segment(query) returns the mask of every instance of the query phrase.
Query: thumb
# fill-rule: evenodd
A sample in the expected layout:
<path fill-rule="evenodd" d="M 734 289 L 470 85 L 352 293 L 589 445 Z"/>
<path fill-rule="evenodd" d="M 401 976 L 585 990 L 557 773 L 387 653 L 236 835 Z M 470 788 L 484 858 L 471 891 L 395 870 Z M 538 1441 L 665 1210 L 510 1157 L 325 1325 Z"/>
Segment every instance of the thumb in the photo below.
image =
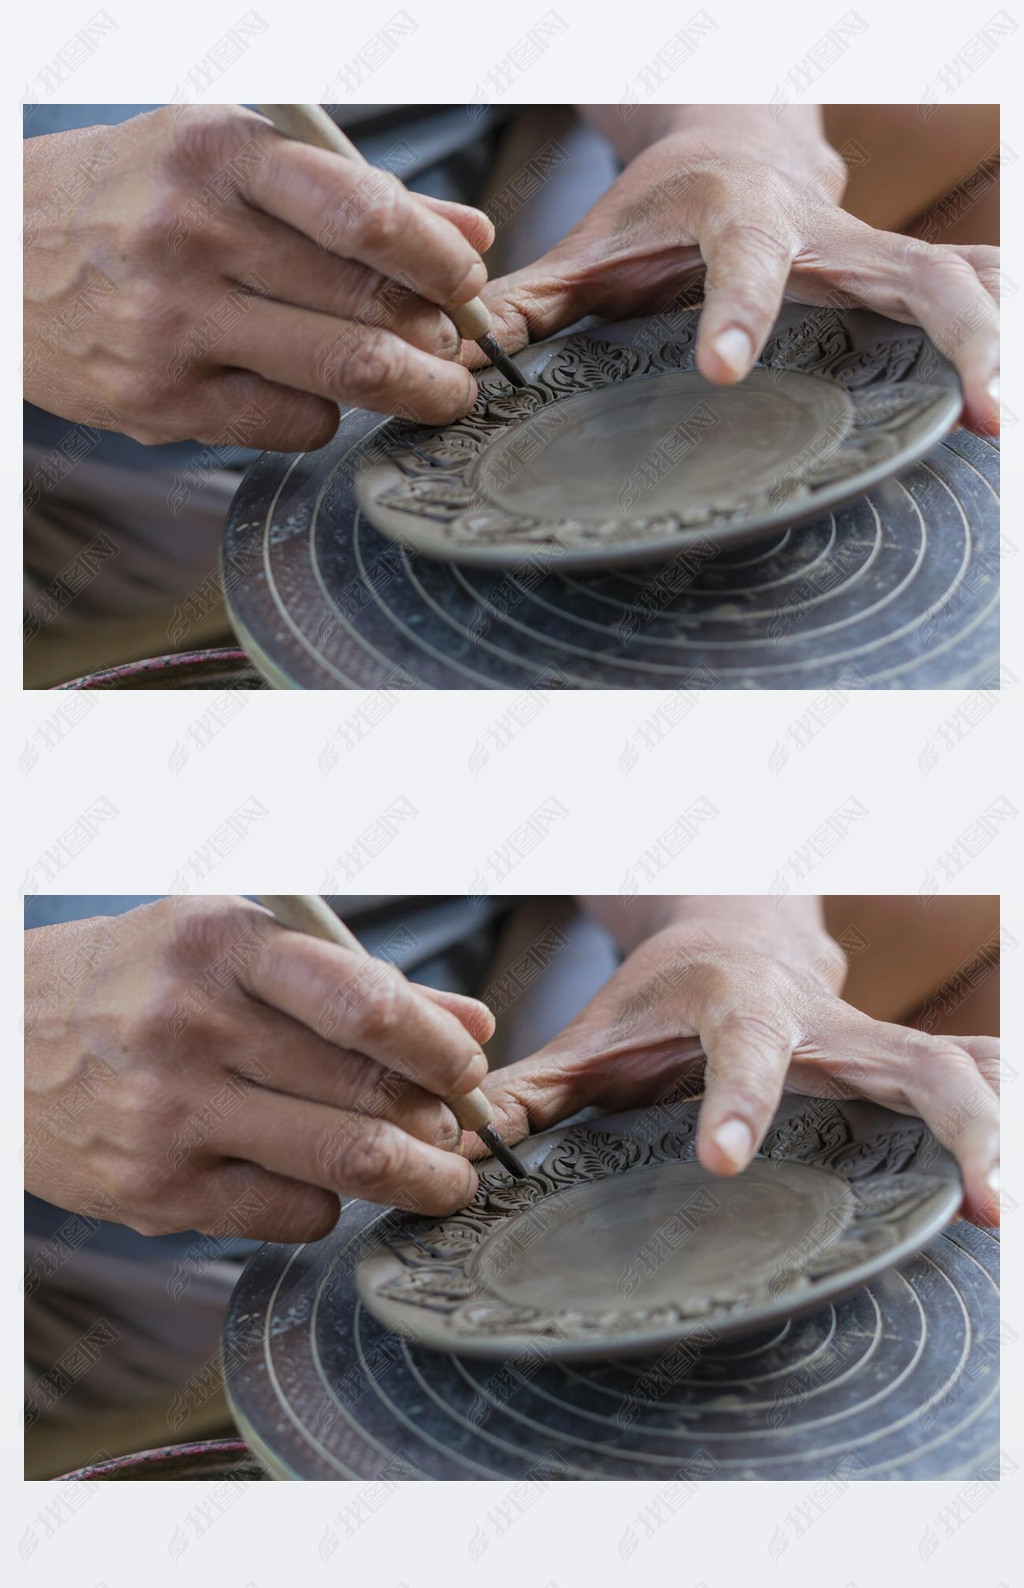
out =
<path fill-rule="evenodd" d="M 564 262 L 557 265 L 553 256 L 544 256 L 529 266 L 490 282 L 480 294 L 494 321 L 493 333 L 505 352 L 514 353 L 531 343 L 544 340 L 591 311 L 593 293 L 587 283 L 565 269 Z M 469 368 L 486 364 L 486 358 L 474 341 L 463 344 L 463 361 Z"/>

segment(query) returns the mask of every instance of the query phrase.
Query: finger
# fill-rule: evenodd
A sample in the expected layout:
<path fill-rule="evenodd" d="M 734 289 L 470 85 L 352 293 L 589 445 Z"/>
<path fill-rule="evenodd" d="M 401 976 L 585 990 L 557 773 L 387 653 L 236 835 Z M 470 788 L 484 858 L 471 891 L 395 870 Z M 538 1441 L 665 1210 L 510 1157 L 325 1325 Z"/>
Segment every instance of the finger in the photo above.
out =
<path fill-rule="evenodd" d="M 532 1132 L 544 1131 L 587 1105 L 611 1110 L 643 1106 L 657 1099 L 670 1108 L 665 1096 L 677 1097 L 684 1082 L 692 1079 L 696 1096 L 706 1060 L 697 1040 L 684 1037 L 653 1043 L 631 1051 L 626 1046 L 617 1052 L 613 1036 L 608 1031 L 592 1055 L 582 1054 L 578 1048 L 557 1040 L 529 1057 L 492 1073 L 482 1086 L 494 1110 L 496 1126 L 503 1138 L 513 1145 Z M 471 1140 L 465 1145 L 476 1151 Z"/>
<path fill-rule="evenodd" d="M 963 257 L 974 270 L 985 289 L 993 299 L 998 307 L 1001 295 L 1002 274 L 1000 264 L 1000 248 L 992 246 L 976 245 L 949 245 L 953 251 Z"/>
<path fill-rule="evenodd" d="M 594 310 L 598 294 L 582 274 L 578 276 L 543 258 L 530 266 L 496 279 L 485 288 L 481 296 L 493 318 L 493 333 L 503 349 L 511 354 L 534 342 L 543 340 Z M 463 358 L 469 367 L 485 362 L 485 356 L 475 343 L 464 343 Z"/>
<path fill-rule="evenodd" d="M 461 1132 L 454 1115 L 438 1096 L 358 1052 L 344 1050 L 316 1035 L 277 1010 L 262 1009 L 255 1027 L 247 1030 L 241 1046 L 245 1054 L 238 1073 L 253 1075 L 265 1089 L 332 1107 L 387 1120 L 421 1140 L 451 1151 L 459 1147 Z"/>
<path fill-rule="evenodd" d="M 998 1097 L 1000 1092 L 1001 1078 L 1001 1047 L 999 1038 L 987 1036 L 970 1037 L 958 1035 L 954 1038 L 956 1045 L 964 1049 L 973 1059 L 981 1075 Z"/>
<path fill-rule="evenodd" d="M 714 383 L 733 384 L 745 376 L 765 345 L 781 307 L 790 269 L 796 250 L 785 228 L 767 220 L 760 222 L 750 216 L 722 221 L 709 214 L 699 225 L 699 242 L 706 265 L 705 302 L 698 327 L 697 366 Z"/>
<path fill-rule="evenodd" d="M 491 1039 L 496 1027 L 496 1020 L 491 1010 L 478 999 L 450 991 L 444 991 L 413 983 L 422 994 L 456 1016 L 475 1039 L 482 1044 Z"/>
<path fill-rule="evenodd" d="M 266 380 L 248 370 L 219 369 L 190 386 L 188 397 L 188 420 L 190 437 L 205 444 L 243 446 L 287 452 L 312 451 L 327 444 L 335 434 L 341 417 L 337 402 L 313 396 L 291 387 Z M 181 435 L 178 430 L 151 439 L 170 440 Z"/>
<path fill-rule="evenodd" d="M 484 253 L 493 244 L 495 233 L 494 225 L 486 213 L 477 208 L 426 194 L 415 194 L 416 199 L 455 225 L 471 245 L 480 253 Z"/>
<path fill-rule="evenodd" d="M 218 343 L 219 361 L 254 371 L 265 379 L 347 405 L 387 413 L 397 412 L 423 423 L 444 424 L 466 414 L 477 399 L 477 385 L 469 370 L 422 351 L 389 332 L 259 298 Z"/>
<path fill-rule="evenodd" d="M 358 261 L 340 258 L 320 248 L 299 232 L 255 211 L 250 211 L 245 228 L 224 254 L 232 283 L 255 278 L 261 285 L 261 296 L 330 316 L 388 330 L 426 352 L 445 359 L 457 358 L 462 340 L 452 321 L 439 307 L 414 294 L 403 280 L 390 279 Z"/>
<path fill-rule="evenodd" d="M 410 278 L 419 294 L 438 304 L 466 302 L 480 291 L 488 275 L 479 254 L 453 222 L 412 194 L 392 174 L 273 134 L 270 157 L 255 166 L 241 192 L 253 205 L 289 224 L 340 257 L 357 259 L 387 277 Z"/>
<path fill-rule="evenodd" d="M 476 1172 L 464 1158 L 418 1140 L 391 1123 L 254 1088 L 224 1122 L 217 1136 L 217 1147 L 227 1155 L 250 1161 L 273 1173 L 341 1195 L 432 1214 L 450 1213 L 470 1200 L 476 1189 Z"/>
<path fill-rule="evenodd" d="M 278 926 L 268 915 L 262 945 L 241 970 L 239 980 L 246 991 L 300 1022 L 333 1046 L 357 1051 L 435 1093 L 460 1095 L 478 1085 L 487 1071 L 487 1061 L 476 1040 L 453 1015 L 421 995 L 394 966 Z"/>
<path fill-rule="evenodd" d="M 758 1149 L 779 1103 L 796 1036 L 781 1018 L 731 1013 L 701 1021 L 700 1036 L 707 1058 L 704 1099 L 699 1115 L 697 1149 L 699 1161 L 714 1174 L 733 1174 L 746 1167 Z"/>
<path fill-rule="evenodd" d="M 186 1226 L 223 1239 L 234 1237 L 277 1242 L 311 1242 L 325 1237 L 335 1227 L 340 1209 L 337 1193 L 268 1172 L 249 1162 L 230 1161 L 204 1171 L 193 1185 Z"/>
<path fill-rule="evenodd" d="M 927 333 L 939 351 L 955 365 L 964 391 L 963 424 L 983 434 L 996 434 L 999 428 L 999 316 L 991 298 L 972 267 L 955 251 L 915 243 L 907 257 L 905 289 L 908 311 Z"/>
<path fill-rule="evenodd" d="M 945 1047 L 942 1039 L 928 1039 L 926 1048 L 911 1048 L 912 1066 L 907 1088 L 908 1099 L 937 1138 L 954 1155 L 960 1168 L 964 1191 L 962 1213 L 975 1222 L 994 1225 L 999 1223 L 999 1125 L 997 1101 L 990 1086 L 981 1078 L 974 1060 L 951 1039 Z"/>

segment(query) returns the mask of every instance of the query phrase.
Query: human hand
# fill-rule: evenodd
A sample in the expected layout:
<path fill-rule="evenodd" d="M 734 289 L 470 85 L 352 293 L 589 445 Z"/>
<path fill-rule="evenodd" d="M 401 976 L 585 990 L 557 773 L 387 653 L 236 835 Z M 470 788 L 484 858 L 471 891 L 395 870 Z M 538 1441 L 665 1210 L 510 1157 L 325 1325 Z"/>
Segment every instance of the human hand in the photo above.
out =
<path fill-rule="evenodd" d="M 964 1184 L 963 1214 L 980 1223 L 998 1223 L 998 1041 L 987 1037 L 941 1037 L 870 1018 L 838 997 L 843 956 L 833 943 L 811 959 L 803 946 L 782 938 L 776 951 L 711 942 L 707 933 L 673 925 L 662 930 L 635 949 L 578 1018 L 537 1054 L 492 1074 L 485 1087 L 495 1109 L 497 1127 L 511 1145 L 591 1104 L 612 1110 L 649 1104 L 685 1076 L 693 1079 L 695 1096 L 704 1086 L 697 1136 L 697 1157 L 711 1173 L 729 1175 L 742 1170 L 760 1146 L 784 1090 L 815 1096 L 864 1097 L 900 1113 L 919 1115 L 957 1159 Z"/>
<path fill-rule="evenodd" d="M 510 352 L 553 334 L 587 314 L 612 320 L 661 311 L 684 289 L 697 287 L 706 266 L 697 347 L 697 368 L 716 385 L 742 380 L 763 349 L 783 302 L 870 308 L 895 320 L 920 325 L 959 371 L 964 393 L 963 424 L 983 434 L 998 432 L 999 333 L 998 328 L 999 249 L 985 246 L 940 246 L 870 227 L 838 207 L 846 175 L 841 159 L 821 140 L 791 148 L 730 129 L 723 121 L 700 136 L 699 127 L 662 137 L 634 158 L 610 189 L 566 237 L 532 265 L 492 282 L 483 295 L 495 319 L 498 338 Z M 474 348 L 466 347 L 466 363 L 479 362 Z"/>
<path fill-rule="evenodd" d="M 339 402 L 444 424 L 467 412 L 478 395 L 475 380 L 458 361 L 461 338 L 437 304 L 469 301 L 487 277 L 478 251 L 490 245 L 494 229 L 479 211 L 409 193 L 391 174 L 282 137 L 261 117 L 238 106 L 170 107 L 117 124 L 26 140 L 25 285 L 26 397 L 62 417 L 122 431 L 145 444 L 181 440 L 301 450 L 326 444 L 337 428 Z"/>
<path fill-rule="evenodd" d="M 462 1132 L 437 1093 L 460 1095 L 478 1085 L 487 1067 L 480 1045 L 494 1030 L 490 1013 L 475 1000 L 416 987 L 390 965 L 284 929 L 265 910 L 238 898 L 174 897 L 124 914 L 31 931 L 26 936 L 26 1188 L 56 1205 L 82 1212 L 98 1190 L 107 1216 L 149 1235 L 192 1229 L 282 1241 L 316 1239 L 330 1231 L 337 1217 L 339 1195 L 445 1214 L 464 1204 L 475 1193 L 476 1173 L 458 1150 Z"/>

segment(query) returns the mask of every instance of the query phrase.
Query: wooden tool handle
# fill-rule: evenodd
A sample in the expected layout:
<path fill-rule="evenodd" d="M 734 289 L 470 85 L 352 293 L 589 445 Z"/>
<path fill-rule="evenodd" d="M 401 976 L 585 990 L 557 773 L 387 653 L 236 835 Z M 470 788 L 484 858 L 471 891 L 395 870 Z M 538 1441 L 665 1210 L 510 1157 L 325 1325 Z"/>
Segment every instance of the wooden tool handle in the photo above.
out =
<path fill-rule="evenodd" d="M 320 895 L 282 896 L 259 895 L 260 900 L 272 913 L 281 924 L 291 929 L 331 943 L 364 957 L 369 957 L 365 948 Z M 465 1130 L 475 1131 L 492 1124 L 493 1115 L 489 1102 L 478 1087 L 465 1095 L 441 1097 Z"/>
<path fill-rule="evenodd" d="M 306 105 L 258 105 L 259 109 L 283 135 L 307 144 L 324 149 L 364 165 L 369 164 L 356 147 L 318 104 Z M 462 304 L 442 306 L 443 310 L 452 320 L 463 338 L 474 341 L 491 333 L 493 323 L 489 312 L 478 297 Z"/>
<path fill-rule="evenodd" d="M 260 900 L 275 916 L 281 924 L 294 930 L 334 944 L 365 957 L 367 951 L 321 896 L 308 895 L 288 896 L 276 896 L 260 895 Z"/>

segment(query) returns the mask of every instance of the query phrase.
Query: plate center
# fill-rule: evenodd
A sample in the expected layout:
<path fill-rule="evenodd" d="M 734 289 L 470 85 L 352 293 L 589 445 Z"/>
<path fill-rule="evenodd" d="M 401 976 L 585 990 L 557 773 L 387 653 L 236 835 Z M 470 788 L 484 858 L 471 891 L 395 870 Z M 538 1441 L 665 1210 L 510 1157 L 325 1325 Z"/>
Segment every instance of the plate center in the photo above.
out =
<path fill-rule="evenodd" d="M 568 516 L 585 521 L 652 516 L 698 502 L 718 506 L 802 477 L 841 446 L 852 425 L 853 403 L 840 386 L 801 372 L 773 372 L 758 367 L 737 387 L 715 387 L 696 371 L 662 372 L 563 398 L 506 430 L 488 445 L 471 470 L 470 479 L 480 494 L 511 513 L 546 519 Z"/>
<path fill-rule="evenodd" d="M 714 1178 L 696 1162 L 661 1164 L 562 1190 L 506 1222 L 485 1243 L 476 1260 L 476 1273 L 489 1291 L 514 1304 L 560 1312 L 567 1308 L 608 1309 L 676 1302 L 710 1293 L 726 1302 L 783 1270 L 796 1271 L 840 1237 L 852 1217 L 854 1201 L 850 1188 L 838 1176 L 804 1164 L 756 1160 L 741 1176 Z"/>

